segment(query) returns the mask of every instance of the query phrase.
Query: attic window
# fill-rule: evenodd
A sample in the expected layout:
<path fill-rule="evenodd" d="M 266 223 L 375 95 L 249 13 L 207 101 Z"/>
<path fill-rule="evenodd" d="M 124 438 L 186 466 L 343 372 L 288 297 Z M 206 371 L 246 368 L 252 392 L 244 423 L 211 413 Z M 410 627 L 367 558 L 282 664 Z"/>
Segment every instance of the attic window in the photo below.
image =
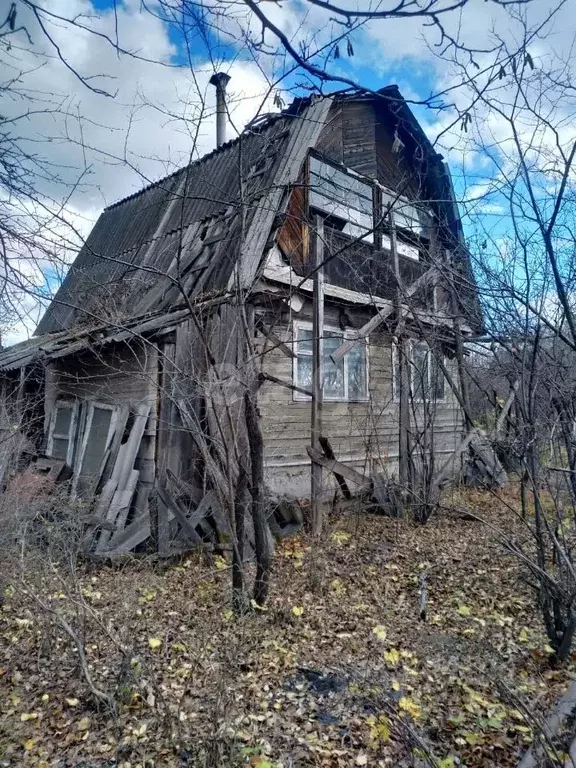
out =
<path fill-rule="evenodd" d="M 331 224 L 347 234 L 373 242 L 373 217 L 372 186 L 358 178 L 311 155 L 309 168 L 310 172 L 309 179 L 310 186 L 309 203 L 310 208 L 326 214 Z"/>

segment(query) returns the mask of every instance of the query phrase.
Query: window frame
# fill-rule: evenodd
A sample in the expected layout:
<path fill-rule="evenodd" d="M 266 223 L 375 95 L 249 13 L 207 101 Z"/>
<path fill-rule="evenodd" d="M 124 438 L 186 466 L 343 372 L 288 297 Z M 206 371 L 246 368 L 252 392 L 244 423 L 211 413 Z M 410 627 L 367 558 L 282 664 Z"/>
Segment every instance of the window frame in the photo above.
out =
<path fill-rule="evenodd" d="M 353 403 L 365 403 L 370 401 L 370 380 L 369 347 L 368 338 L 358 340 L 359 344 L 365 345 L 365 367 L 366 395 L 349 399 L 349 353 L 344 356 L 344 397 L 323 396 L 324 402 Z M 292 379 L 295 386 L 300 386 L 298 379 L 298 341 L 299 329 L 313 331 L 313 322 L 296 319 L 293 323 L 293 346 L 294 356 L 292 360 Z M 342 341 L 356 338 L 352 329 L 343 329 L 334 325 L 324 324 L 323 331 L 337 334 L 342 337 Z M 312 398 L 298 391 L 293 391 L 293 400 L 297 402 L 310 402 Z M 307 356 L 312 356 L 312 354 L 303 353 Z"/>
<path fill-rule="evenodd" d="M 54 443 L 54 439 L 68 440 L 68 444 L 65 462 L 69 467 L 73 468 L 75 446 L 78 422 L 78 415 L 79 405 L 77 400 L 57 399 L 54 404 L 53 410 L 51 415 L 46 446 L 46 452 L 49 457 L 54 458 L 52 454 Z M 62 408 L 70 409 L 72 412 L 68 434 L 54 432 L 59 407 Z"/>
<path fill-rule="evenodd" d="M 420 345 L 425 345 L 427 348 L 427 369 L 428 367 L 427 384 L 430 392 L 433 388 L 433 366 L 430 365 L 430 358 L 434 359 L 434 354 L 433 347 L 423 339 L 408 339 L 409 352 L 408 357 L 409 364 L 410 386 L 411 391 L 414 391 L 413 370 L 414 372 L 413 353 L 414 347 Z M 400 402 L 397 381 L 399 370 L 398 343 L 392 341 L 392 380 L 393 400 L 396 404 Z M 426 402 L 443 404 L 447 402 L 446 379 L 443 372 L 437 363 L 438 369 L 444 380 L 443 393 L 443 397 L 413 398 L 413 402 L 420 403 L 426 403 Z M 446 356 L 442 355 L 443 361 L 445 365 Z"/>
<path fill-rule="evenodd" d="M 73 467 L 74 477 L 72 487 L 72 495 L 75 497 L 79 480 L 81 476 L 81 470 L 87 446 L 95 408 L 111 411 L 112 413 L 106 439 L 106 445 L 104 451 L 104 456 L 109 448 L 115 431 L 119 413 L 118 406 L 91 400 L 83 403 L 87 409 L 86 417 L 83 424 L 81 445 Z"/>
<path fill-rule="evenodd" d="M 311 180 L 310 162 L 312 158 L 370 187 L 372 194 L 372 226 L 369 234 L 363 236 L 348 234 L 355 239 L 365 240 L 377 248 L 391 249 L 389 226 L 384 223 L 389 221 L 389 215 L 384 216 L 388 208 L 383 196 L 391 198 L 395 203 L 408 206 L 416 211 L 422 211 L 429 219 L 431 224 L 436 219 L 430 207 L 430 201 L 412 200 L 379 182 L 325 156 L 316 150 L 310 149 L 306 161 L 307 176 L 306 180 L 307 194 L 307 216 L 311 219 L 311 208 L 318 210 L 330 220 L 330 213 L 311 205 L 310 198 L 313 187 Z M 419 218 L 420 227 L 418 232 L 400 226 L 395 222 L 398 252 L 416 261 L 421 261 L 419 252 L 422 247 L 429 245 L 430 237 L 425 234 L 425 228 Z M 358 223 L 348 220 L 349 224 L 357 227 Z M 396 213 L 394 204 L 389 212 Z"/>

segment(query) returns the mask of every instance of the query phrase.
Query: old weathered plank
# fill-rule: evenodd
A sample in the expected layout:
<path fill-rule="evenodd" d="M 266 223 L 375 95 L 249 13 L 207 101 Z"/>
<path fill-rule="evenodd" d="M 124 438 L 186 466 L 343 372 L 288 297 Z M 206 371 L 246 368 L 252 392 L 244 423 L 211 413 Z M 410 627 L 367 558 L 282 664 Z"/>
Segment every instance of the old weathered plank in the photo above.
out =
<path fill-rule="evenodd" d="M 133 496 L 137 485 L 139 474 L 138 470 L 132 470 L 124 487 L 118 487 L 114 495 L 106 516 L 107 523 L 115 524 L 119 531 L 123 529 L 127 518 Z M 96 551 L 100 552 L 107 548 L 110 537 L 109 531 L 103 529 L 96 547 Z"/>
<path fill-rule="evenodd" d="M 170 510 L 180 525 L 186 536 L 192 543 L 200 543 L 203 539 L 196 533 L 194 521 L 188 518 L 177 502 L 172 496 L 168 489 L 157 482 L 156 488 L 159 496 L 166 508 Z"/>
<path fill-rule="evenodd" d="M 348 466 L 334 459 L 328 459 L 323 454 L 311 447 L 307 447 L 307 451 L 312 461 L 320 466 L 325 468 L 334 473 L 338 473 L 343 477 L 364 489 L 371 488 L 372 482 L 370 478 Z"/>
<path fill-rule="evenodd" d="M 113 555 L 129 552 L 142 543 L 150 536 L 150 522 L 149 515 L 146 514 L 136 519 L 121 531 L 119 531 L 110 539 L 106 554 Z"/>
<path fill-rule="evenodd" d="M 321 436 L 319 439 L 320 444 L 327 459 L 336 460 L 336 457 L 329 441 L 327 437 Z M 334 472 L 334 475 L 345 498 L 350 499 L 351 495 L 349 488 L 344 478 L 341 474 Z"/>

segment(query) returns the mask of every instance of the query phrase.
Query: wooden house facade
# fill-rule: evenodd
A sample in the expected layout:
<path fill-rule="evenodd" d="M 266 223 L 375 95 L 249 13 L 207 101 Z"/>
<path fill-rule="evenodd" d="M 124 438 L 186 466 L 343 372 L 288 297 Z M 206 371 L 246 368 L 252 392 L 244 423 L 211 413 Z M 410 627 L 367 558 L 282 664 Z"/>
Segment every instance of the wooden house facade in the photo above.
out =
<path fill-rule="evenodd" d="M 401 475 L 402 429 L 408 429 L 412 464 L 424 450 L 435 456 L 438 466 L 451 457 L 463 434 L 463 413 L 457 393 L 456 333 L 467 335 L 482 329 L 477 296 L 448 169 L 432 147 L 395 86 L 367 96 L 336 95 L 296 100 L 287 110 L 249 125 L 242 135 L 194 163 L 104 211 L 31 339 L 0 353 L 4 445 L 16 431 L 31 450 L 65 463 L 72 469 L 74 494 L 116 497 L 122 490 L 123 526 L 147 519 L 159 477 L 168 478 L 181 495 L 197 493 L 196 506 L 206 493 L 206 467 L 242 462 L 244 391 L 255 388 L 264 446 L 265 483 L 272 496 L 310 497 L 311 435 L 314 409 L 335 458 L 365 477 Z M 332 474 L 324 473 L 324 496 L 333 494 Z M 12 468 L 6 448 L 3 483 Z M 118 543 L 122 530 L 102 537 Z M 169 525 L 160 515 L 151 526 Z M 200 446 L 199 433 L 211 437 Z"/>

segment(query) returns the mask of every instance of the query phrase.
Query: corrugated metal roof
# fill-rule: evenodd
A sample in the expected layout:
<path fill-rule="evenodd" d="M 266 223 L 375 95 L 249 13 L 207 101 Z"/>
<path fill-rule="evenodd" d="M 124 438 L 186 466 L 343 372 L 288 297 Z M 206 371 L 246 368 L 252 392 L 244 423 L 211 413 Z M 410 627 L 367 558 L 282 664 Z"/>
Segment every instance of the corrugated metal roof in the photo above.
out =
<path fill-rule="evenodd" d="M 38 335 L 60 331 L 88 318 L 103 317 L 123 310 L 132 316 L 169 307 L 181 298 L 181 292 L 174 282 L 178 280 L 189 296 L 213 295 L 226 289 L 241 249 L 247 266 L 254 272 L 267 241 L 286 186 L 298 172 L 309 147 L 314 144 L 329 108 L 330 98 L 299 100 L 299 105 L 271 118 L 260 127 L 246 130 L 240 137 L 178 172 L 105 210 L 102 214 L 37 328 Z M 248 273 L 243 269 L 244 276 L 249 283 Z"/>

